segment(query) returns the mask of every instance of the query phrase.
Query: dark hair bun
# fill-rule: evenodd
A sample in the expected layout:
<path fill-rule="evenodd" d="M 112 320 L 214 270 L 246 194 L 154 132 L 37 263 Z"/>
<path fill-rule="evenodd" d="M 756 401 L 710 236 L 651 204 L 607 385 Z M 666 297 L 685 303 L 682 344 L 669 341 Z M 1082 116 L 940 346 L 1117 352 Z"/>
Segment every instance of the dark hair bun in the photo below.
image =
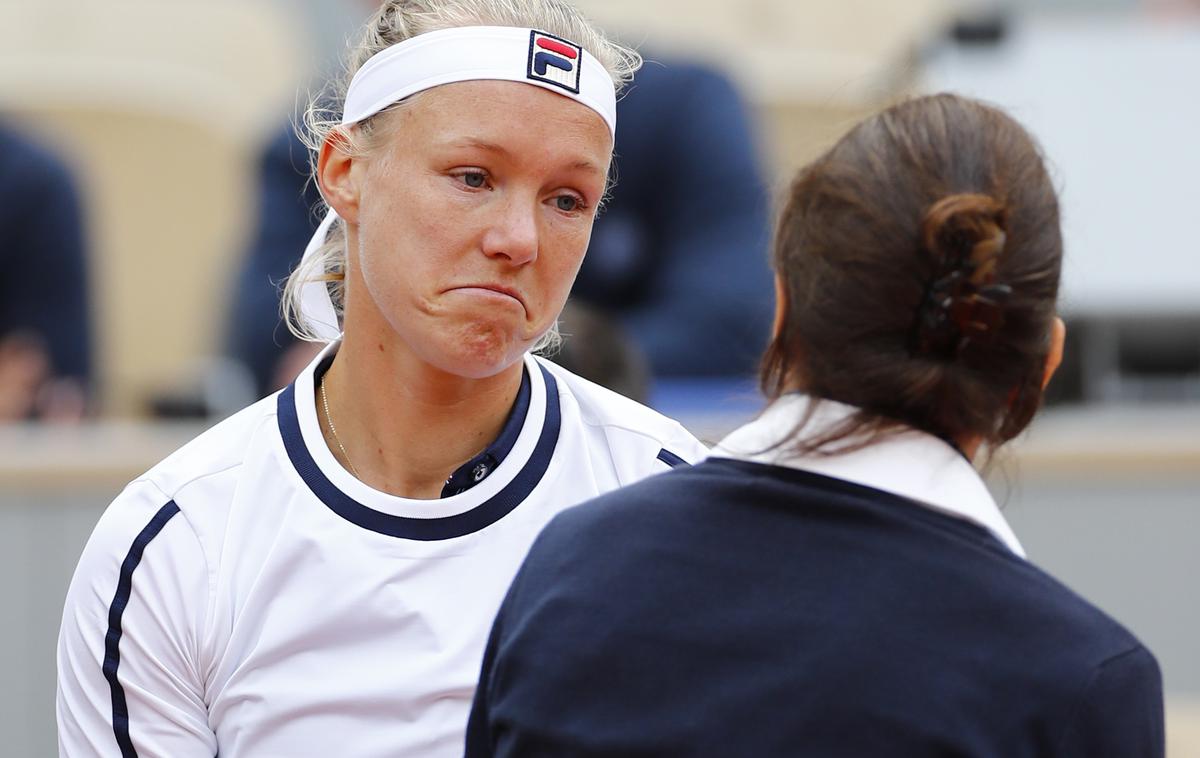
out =
<path fill-rule="evenodd" d="M 971 193 L 948 195 L 933 204 L 927 211 L 922 223 L 922 238 L 925 249 L 934 256 L 935 261 L 944 264 L 958 265 L 966 260 L 976 265 L 975 277 L 978 283 L 994 270 L 996 258 L 1003 252 L 1007 217 L 1006 208 L 1001 202 L 987 195 Z"/>
<path fill-rule="evenodd" d="M 935 203 L 926 211 L 921 228 L 922 243 L 925 251 L 933 260 L 934 268 L 914 323 L 912 346 L 914 353 L 947 359 L 958 358 L 971 346 L 988 344 L 995 338 L 1004 321 L 1003 307 L 1012 291 L 1008 286 L 996 283 L 996 267 L 1006 245 L 1007 210 L 1003 203 L 988 195 L 965 193 L 946 196 Z"/>

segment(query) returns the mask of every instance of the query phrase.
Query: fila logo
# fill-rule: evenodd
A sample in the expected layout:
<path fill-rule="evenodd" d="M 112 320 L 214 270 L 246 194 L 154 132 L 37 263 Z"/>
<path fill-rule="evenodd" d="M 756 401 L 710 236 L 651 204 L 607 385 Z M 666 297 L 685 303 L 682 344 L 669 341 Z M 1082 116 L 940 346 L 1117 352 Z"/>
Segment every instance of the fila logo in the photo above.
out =
<path fill-rule="evenodd" d="M 566 40 L 532 29 L 527 67 L 527 79 L 553 84 L 578 95 L 579 89 L 583 48 Z"/>

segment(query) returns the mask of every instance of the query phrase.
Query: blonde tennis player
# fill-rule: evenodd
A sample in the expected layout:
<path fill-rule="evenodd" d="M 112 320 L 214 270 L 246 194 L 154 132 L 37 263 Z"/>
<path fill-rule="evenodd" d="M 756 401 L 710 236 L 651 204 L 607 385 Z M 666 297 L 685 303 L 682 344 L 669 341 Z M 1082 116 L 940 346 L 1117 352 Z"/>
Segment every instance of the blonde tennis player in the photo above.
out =
<path fill-rule="evenodd" d="M 285 293 L 300 331 L 329 345 L 291 386 L 221 423 L 130 484 L 107 510 L 87 545 L 68 594 L 60 637 L 57 711 L 63 756 L 458 756 L 489 625 L 509 582 L 539 529 L 562 508 L 704 455 L 704 448 L 678 424 L 530 355 L 549 336 L 584 255 L 596 210 L 604 195 L 615 130 L 615 91 L 638 65 L 637 55 L 605 39 L 569 6 L 556 0 L 397 0 L 385 3 L 365 30 L 336 119 L 310 113 L 316 179 L 330 210 Z"/>

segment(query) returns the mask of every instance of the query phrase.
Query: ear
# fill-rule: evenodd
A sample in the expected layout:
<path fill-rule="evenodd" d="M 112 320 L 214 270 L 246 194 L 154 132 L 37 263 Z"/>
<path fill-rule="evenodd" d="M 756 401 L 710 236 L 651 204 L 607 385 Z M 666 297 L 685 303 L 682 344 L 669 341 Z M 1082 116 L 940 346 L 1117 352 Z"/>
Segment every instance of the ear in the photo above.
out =
<path fill-rule="evenodd" d="M 361 160 L 353 154 L 348 138 L 340 129 L 334 129 L 322 144 L 318 157 L 316 177 L 321 194 L 328 205 L 348 224 L 357 224 L 360 192 L 359 181 L 361 175 Z M 360 170 L 355 170 L 357 165 Z"/>
<path fill-rule="evenodd" d="M 1066 329 L 1063 320 L 1056 316 L 1052 322 L 1050 348 L 1046 358 L 1042 387 L 1045 388 L 1062 362 L 1065 340 Z"/>

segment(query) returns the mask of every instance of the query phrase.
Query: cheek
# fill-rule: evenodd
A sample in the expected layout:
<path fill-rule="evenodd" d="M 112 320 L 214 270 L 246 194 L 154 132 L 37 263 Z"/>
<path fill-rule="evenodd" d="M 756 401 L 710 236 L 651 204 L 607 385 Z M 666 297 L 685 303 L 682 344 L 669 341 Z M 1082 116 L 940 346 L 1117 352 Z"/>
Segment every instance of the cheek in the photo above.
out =
<path fill-rule="evenodd" d="M 359 259 L 363 277 L 377 302 L 382 306 L 395 305 L 404 300 L 422 297 L 422 285 L 433 285 L 437 280 L 437 272 L 445 270 L 446 233 L 439 221 L 439 216 L 428 212 L 421 200 L 410 196 L 403 202 L 384 203 L 363 213 L 361 217 Z"/>
<path fill-rule="evenodd" d="M 397 236 L 398 230 L 380 219 L 364 213 L 359 231 L 360 239 L 358 258 L 362 278 L 376 303 L 386 312 L 404 297 L 405 282 L 413 280 L 412 272 L 406 272 L 405 268 L 410 268 L 401 251 L 410 249 L 410 241 L 404 236 Z"/>

